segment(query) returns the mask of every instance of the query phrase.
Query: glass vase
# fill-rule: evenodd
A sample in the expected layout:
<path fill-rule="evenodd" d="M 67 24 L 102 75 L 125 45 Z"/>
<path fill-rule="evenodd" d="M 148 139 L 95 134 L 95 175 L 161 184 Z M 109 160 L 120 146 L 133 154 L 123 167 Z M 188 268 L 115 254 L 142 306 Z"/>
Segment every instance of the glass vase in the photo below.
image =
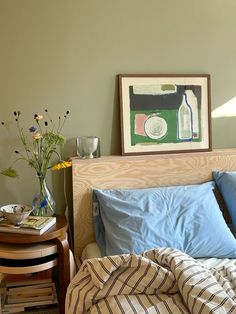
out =
<path fill-rule="evenodd" d="M 50 191 L 47 185 L 47 183 L 45 177 L 38 177 L 39 181 L 39 190 L 34 196 L 32 204 L 33 208 L 32 214 L 36 216 L 47 216 L 52 217 L 55 213 L 56 207 L 56 203 L 51 192 Z"/>

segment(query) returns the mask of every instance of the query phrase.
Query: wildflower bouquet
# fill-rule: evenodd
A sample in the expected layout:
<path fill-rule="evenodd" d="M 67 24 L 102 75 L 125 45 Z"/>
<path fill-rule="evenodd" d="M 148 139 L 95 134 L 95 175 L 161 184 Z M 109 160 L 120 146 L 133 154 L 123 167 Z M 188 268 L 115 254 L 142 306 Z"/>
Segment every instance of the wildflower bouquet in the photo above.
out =
<path fill-rule="evenodd" d="M 25 130 L 21 125 L 20 119 L 21 115 L 21 111 L 15 111 L 14 114 L 19 138 L 22 145 L 22 151 L 15 150 L 15 152 L 18 156 L 14 161 L 11 166 L 6 169 L 1 171 L 1 174 L 10 177 L 18 177 L 19 175 L 15 168 L 13 167 L 16 162 L 20 160 L 26 161 L 30 167 L 34 168 L 39 179 L 40 186 L 40 190 L 33 200 L 34 213 L 35 215 L 52 216 L 55 210 L 55 202 L 52 197 L 52 196 L 47 187 L 45 179 L 48 169 L 53 167 L 50 163 L 53 155 L 57 156 L 59 163 L 53 169 L 61 169 L 70 166 L 67 162 L 63 162 L 57 148 L 64 146 L 65 141 L 65 137 L 61 135 L 61 131 L 67 118 L 69 111 L 66 112 L 62 119 L 59 115 L 57 124 L 49 117 L 47 108 L 44 113 L 47 115 L 48 119 L 44 119 L 43 115 L 35 114 L 34 117 L 34 124 L 29 129 L 27 134 Z M 4 126 L 5 122 L 1 122 L 2 126 Z"/>

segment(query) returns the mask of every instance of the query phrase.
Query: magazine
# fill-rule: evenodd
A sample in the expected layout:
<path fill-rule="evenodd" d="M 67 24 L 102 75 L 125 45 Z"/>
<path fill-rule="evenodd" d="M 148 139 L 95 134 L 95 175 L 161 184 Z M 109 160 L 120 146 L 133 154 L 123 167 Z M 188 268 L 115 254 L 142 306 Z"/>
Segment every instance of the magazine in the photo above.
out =
<path fill-rule="evenodd" d="M 46 231 L 52 226 L 56 223 L 56 217 L 49 217 L 33 216 L 29 216 L 18 226 L 16 226 L 10 223 L 7 219 L 3 218 L 0 221 L 0 232 L 17 233 L 25 234 L 40 235 L 44 233 Z"/>

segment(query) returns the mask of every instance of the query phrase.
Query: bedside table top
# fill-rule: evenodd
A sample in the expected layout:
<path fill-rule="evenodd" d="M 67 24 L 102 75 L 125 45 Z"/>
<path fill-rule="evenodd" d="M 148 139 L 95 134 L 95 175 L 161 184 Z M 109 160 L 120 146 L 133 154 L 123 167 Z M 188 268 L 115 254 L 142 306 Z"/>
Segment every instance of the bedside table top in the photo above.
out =
<path fill-rule="evenodd" d="M 7 243 L 23 244 L 36 243 L 47 241 L 57 238 L 64 235 L 66 233 L 68 226 L 67 221 L 65 216 L 56 215 L 56 224 L 54 225 L 44 233 L 40 235 L 36 235 L 22 234 L 16 233 L 0 232 L 0 242 Z"/>

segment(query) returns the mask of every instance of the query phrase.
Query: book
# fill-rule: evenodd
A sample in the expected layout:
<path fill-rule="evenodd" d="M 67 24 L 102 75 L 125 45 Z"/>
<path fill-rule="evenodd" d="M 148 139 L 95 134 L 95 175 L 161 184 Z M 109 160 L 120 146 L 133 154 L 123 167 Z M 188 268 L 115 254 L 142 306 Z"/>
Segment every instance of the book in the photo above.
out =
<path fill-rule="evenodd" d="M 24 286 L 28 287 L 31 286 L 29 287 L 36 285 L 41 285 L 45 284 L 52 283 L 52 279 L 38 279 L 36 280 L 31 280 L 15 282 L 6 282 L 6 286 L 7 288 L 11 287 L 16 288 L 14 287 L 18 288 L 16 287 L 24 288 Z"/>
<path fill-rule="evenodd" d="M 0 220 L 0 232 L 17 233 L 26 234 L 37 235 L 41 235 L 56 223 L 56 217 L 49 217 L 33 216 L 29 216 L 18 226 L 12 225 L 8 220 L 4 218 Z"/>
<path fill-rule="evenodd" d="M 26 314 L 37 314 L 35 313 L 40 314 L 58 314 L 60 313 L 59 308 L 54 306 L 53 308 L 45 307 L 44 309 L 43 307 L 35 310 L 36 309 L 31 310 L 27 308 L 26 307 L 24 312 L 18 314 L 28 313 Z"/>
<path fill-rule="evenodd" d="M 29 302 L 13 304 L 9 305 L 9 304 L 3 306 L 2 309 L 2 313 L 16 313 L 29 311 L 36 310 L 40 308 L 45 308 L 46 310 L 47 306 L 49 309 L 51 305 L 55 306 L 58 304 L 57 300 L 49 301 L 43 300 L 45 301 Z"/>
<path fill-rule="evenodd" d="M 24 307 L 15 307 L 17 308 L 9 309 L 2 309 L 2 314 L 7 314 L 20 313 L 24 313 Z"/>
<path fill-rule="evenodd" d="M 10 295 L 14 295 L 33 294 L 31 293 L 35 294 L 37 292 L 39 295 L 41 290 L 41 294 L 45 294 L 47 289 L 50 289 L 47 291 L 52 291 L 52 282 L 47 282 L 49 283 L 42 283 L 33 285 L 25 286 L 19 286 L 7 288 L 7 294 Z"/>
<path fill-rule="evenodd" d="M 57 305 L 53 304 L 54 305 L 49 305 L 33 307 L 25 307 L 23 313 L 32 314 L 36 314 L 34 313 L 41 314 L 58 314 L 60 313 L 59 308 Z"/>

